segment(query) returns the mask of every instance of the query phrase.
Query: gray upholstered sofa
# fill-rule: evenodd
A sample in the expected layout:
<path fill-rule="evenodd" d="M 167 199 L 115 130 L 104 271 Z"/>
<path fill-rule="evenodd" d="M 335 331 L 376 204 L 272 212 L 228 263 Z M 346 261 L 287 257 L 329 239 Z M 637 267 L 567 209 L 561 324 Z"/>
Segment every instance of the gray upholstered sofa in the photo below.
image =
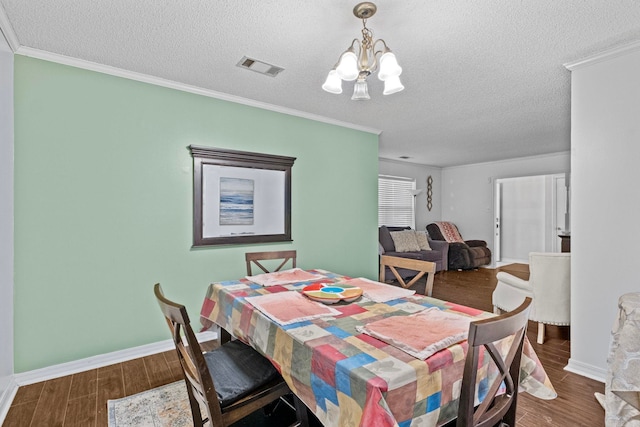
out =
<path fill-rule="evenodd" d="M 436 271 L 447 270 L 448 263 L 447 259 L 448 255 L 448 243 L 443 241 L 427 240 L 432 250 L 425 250 L 405 252 L 397 252 L 391 233 L 396 231 L 411 230 L 411 227 L 403 227 L 381 226 L 379 229 L 379 255 L 385 255 L 429 261 L 436 263 Z M 399 269 L 398 271 L 403 278 L 414 276 L 416 271 Z M 385 280 L 391 280 L 395 278 L 388 267 L 385 276 Z"/>

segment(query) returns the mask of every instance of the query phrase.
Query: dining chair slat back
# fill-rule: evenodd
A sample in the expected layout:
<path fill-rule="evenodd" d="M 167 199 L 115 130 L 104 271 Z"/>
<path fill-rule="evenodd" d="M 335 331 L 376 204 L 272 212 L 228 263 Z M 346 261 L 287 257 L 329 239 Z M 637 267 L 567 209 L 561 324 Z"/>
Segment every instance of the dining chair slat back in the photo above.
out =
<path fill-rule="evenodd" d="M 466 427 L 515 426 L 515 421 L 520 370 L 520 363 L 528 322 L 528 317 L 532 299 L 527 297 L 524 302 L 515 310 L 498 316 L 477 321 L 470 323 L 468 339 L 468 351 L 465 362 L 456 427 Z M 484 349 L 484 357 L 490 357 L 497 368 L 498 374 L 489 386 L 484 399 L 474 410 L 474 402 L 477 372 L 480 355 Z M 513 336 L 513 340 L 506 353 L 498 350 L 495 343 Z M 506 389 L 503 393 L 499 393 L 502 383 Z"/>
<path fill-rule="evenodd" d="M 247 270 L 247 275 L 252 276 L 252 264 L 261 269 L 265 273 L 280 271 L 290 260 L 292 268 L 296 268 L 296 262 L 297 254 L 296 250 L 288 250 L 284 251 L 253 252 L 245 253 L 246 266 Z M 274 269 L 270 270 L 263 265 L 260 261 L 273 260 L 277 260 L 282 258 L 282 262 Z"/>
<path fill-rule="evenodd" d="M 427 273 L 425 292 L 426 296 L 432 296 L 434 277 L 436 270 L 436 263 L 422 260 L 412 259 L 385 255 L 380 256 L 380 268 L 379 281 L 385 283 L 385 277 L 386 267 L 388 267 L 396 279 L 403 288 L 409 288 Z M 399 268 L 416 271 L 417 274 L 407 283 L 396 268 Z"/>
<path fill-rule="evenodd" d="M 288 386 L 269 361 L 252 348 L 238 341 L 232 341 L 204 355 L 190 324 L 185 306 L 166 299 L 159 283 L 154 288 L 154 293 L 171 332 L 186 385 L 194 426 L 201 427 L 210 421 L 212 426 L 226 427 L 291 392 Z M 243 378 L 243 381 L 230 387 L 223 383 L 217 391 L 213 378 L 231 378 L 229 370 L 236 367 L 241 368 L 234 376 Z M 306 408 L 299 400 L 295 398 L 296 408 L 305 411 L 303 415 L 306 420 Z M 297 417 L 296 426 L 306 424 L 300 422 L 301 411 L 296 411 Z M 228 389 L 232 389 L 232 397 L 224 392 Z M 244 390 L 239 391 L 239 385 L 245 386 Z M 226 363 L 230 358 L 233 363 Z"/>

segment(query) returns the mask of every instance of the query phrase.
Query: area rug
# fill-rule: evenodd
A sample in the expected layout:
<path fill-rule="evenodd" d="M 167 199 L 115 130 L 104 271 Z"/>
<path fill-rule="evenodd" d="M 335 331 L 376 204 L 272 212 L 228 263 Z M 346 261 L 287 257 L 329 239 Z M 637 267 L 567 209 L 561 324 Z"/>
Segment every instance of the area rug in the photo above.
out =
<path fill-rule="evenodd" d="M 123 398 L 108 401 L 108 427 L 192 427 L 193 423 L 186 388 L 184 381 L 179 381 L 170 384 Z M 267 416 L 264 411 L 259 410 L 234 423 L 231 427 L 280 427 L 284 425 L 291 425 L 295 420 L 295 413 L 286 405 L 280 404 Z"/>
<path fill-rule="evenodd" d="M 108 427 L 173 427 L 192 426 L 193 424 L 189 402 L 185 384 L 182 380 L 167 385 L 122 398 L 108 401 Z"/>

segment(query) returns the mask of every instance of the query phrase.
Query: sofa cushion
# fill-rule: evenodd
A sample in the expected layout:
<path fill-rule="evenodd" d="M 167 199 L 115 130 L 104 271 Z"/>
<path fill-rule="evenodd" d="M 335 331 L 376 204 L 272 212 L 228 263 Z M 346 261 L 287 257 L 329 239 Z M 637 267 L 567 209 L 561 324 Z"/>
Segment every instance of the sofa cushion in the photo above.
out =
<path fill-rule="evenodd" d="M 385 252 L 395 252 L 395 246 L 389 230 L 386 226 L 380 226 L 379 229 L 379 242 L 382 246 Z"/>
<path fill-rule="evenodd" d="M 416 238 L 415 232 L 412 230 L 407 230 L 405 231 L 398 231 L 390 233 L 396 250 L 398 252 L 411 252 L 420 251 L 420 247 Z"/>
<path fill-rule="evenodd" d="M 439 261 L 443 258 L 440 252 L 433 250 L 428 250 L 426 251 L 421 251 L 419 252 L 421 260 L 426 261 L 434 262 Z"/>
<path fill-rule="evenodd" d="M 426 232 L 416 230 L 415 233 L 416 239 L 420 248 L 420 250 L 426 251 L 427 250 L 431 250 Z"/>
<path fill-rule="evenodd" d="M 423 255 L 425 251 L 418 251 L 414 252 L 386 252 L 385 255 L 388 256 L 392 256 L 410 259 L 423 260 L 424 255 Z"/>

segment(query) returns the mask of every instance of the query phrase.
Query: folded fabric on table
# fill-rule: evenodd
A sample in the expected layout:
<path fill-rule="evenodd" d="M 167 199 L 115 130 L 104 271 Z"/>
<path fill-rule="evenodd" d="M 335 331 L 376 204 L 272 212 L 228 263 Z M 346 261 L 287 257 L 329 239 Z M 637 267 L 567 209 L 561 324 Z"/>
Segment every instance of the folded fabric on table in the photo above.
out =
<path fill-rule="evenodd" d="M 377 282 L 364 278 L 356 278 L 339 282 L 342 284 L 346 284 L 352 286 L 360 287 L 366 297 L 375 302 L 382 303 L 396 299 L 410 296 L 416 293 L 414 290 L 405 289 L 400 287 Z"/>
<path fill-rule="evenodd" d="M 287 325 L 293 323 L 317 318 L 338 315 L 342 312 L 325 305 L 312 301 L 296 291 L 287 291 L 257 296 L 247 297 L 244 299 L 271 319 L 282 325 Z"/>
<path fill-rule="evenodd" d="M 419 359 L 424 360 L 433 354 L 452 345 L 467 339 L 469 326 L 472 318 L 457 314 L 442 311 L 435 306 L 417 313 L 406 316 L 394 316 L 375 321 L 364 326 L 355 327 L 360 331 L 381 340 Z"/>
<path fill-rule="evenodd" d="M 282 285 L 321 279 L 325 277 L 325 276 L 308 272 L 299 268 L 295 268 L 277 272 L 268 273 L 252 276 L 246 276 L 247 280 L 265 287 L 277 285 Z"/>

